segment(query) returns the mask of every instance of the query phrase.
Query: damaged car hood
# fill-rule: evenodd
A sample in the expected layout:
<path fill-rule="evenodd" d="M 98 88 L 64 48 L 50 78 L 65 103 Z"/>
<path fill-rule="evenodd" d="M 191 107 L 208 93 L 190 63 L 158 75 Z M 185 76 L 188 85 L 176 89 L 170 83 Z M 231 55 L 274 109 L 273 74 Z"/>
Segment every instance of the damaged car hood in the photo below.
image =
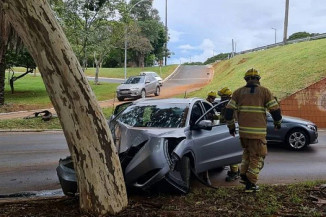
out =
<path fill-rule="evenodd" d="M 122 153 L 128 150 L 130 147 L 139 145 L 140 144 L 147 141 L 152 137 L 164 138 L 168 137 L 172 137 L 176 138 L 185 137 L 185 135 L 184 128 L 159 128 L 137 127 L 131 127 L 121 122 L 119 122 L 119 129 L 121 134 L 120 137 L 121 140 L 116 145 L 119 153 Z"/>

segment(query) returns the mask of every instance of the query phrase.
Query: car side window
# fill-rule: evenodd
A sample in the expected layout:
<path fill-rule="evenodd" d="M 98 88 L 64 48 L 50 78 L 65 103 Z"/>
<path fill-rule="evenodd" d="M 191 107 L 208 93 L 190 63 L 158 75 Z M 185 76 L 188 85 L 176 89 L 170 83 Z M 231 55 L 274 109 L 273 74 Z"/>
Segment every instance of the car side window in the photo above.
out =
<path fill-rule="evenodd" d="M 196 122 L 203 114 L 203 112 L 199 102 L 198 102 L 192 107 L 191 114 L 189 123 L 192 127 Z"/>
<path fill-rule="evenodd" d="M 205 118 L 207 120 L 211 120 L 214 126 L 219 124 L 219 121 L 217 120 L 218 114 L 217 114 L 215 109 L 212 110 L 208 113 L 207 114 Z M 206 111 L 207 111 L 212 108 L 212 105 L 204 101 L 202 102 Z"/>

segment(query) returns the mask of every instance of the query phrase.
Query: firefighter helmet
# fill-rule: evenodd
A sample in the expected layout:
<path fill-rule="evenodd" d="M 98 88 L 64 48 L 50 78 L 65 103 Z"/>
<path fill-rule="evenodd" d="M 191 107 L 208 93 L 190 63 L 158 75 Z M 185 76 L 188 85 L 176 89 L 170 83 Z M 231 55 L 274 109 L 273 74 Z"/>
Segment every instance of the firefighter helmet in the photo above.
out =
<path fill-rule="evenodd" d="M 222 88 L 222 89 L 218 91 L 218 95 L 221 96 L 226 96 L 230 97 L 232 95 L 232 91 L 227 87 L 226 87 Z"/>
<path fill-rule="evenodd" d="M 251 77 L 256 78 L 257 78 L 259 81 L 260 77 L 261 79 L 259 71 L 253 68 L 250 69 L 246 71 L 248 72 L 245 73 L 245 77 L 243 77 L 247 80 L 249 78 L 253 78 Z"/>
<path fill-rule="evenodd" d="M 217 95 L 216 92 L 212 91 L 210 91 L 207 96 L 210 97 L 214 97 L 215 99 Z"/>

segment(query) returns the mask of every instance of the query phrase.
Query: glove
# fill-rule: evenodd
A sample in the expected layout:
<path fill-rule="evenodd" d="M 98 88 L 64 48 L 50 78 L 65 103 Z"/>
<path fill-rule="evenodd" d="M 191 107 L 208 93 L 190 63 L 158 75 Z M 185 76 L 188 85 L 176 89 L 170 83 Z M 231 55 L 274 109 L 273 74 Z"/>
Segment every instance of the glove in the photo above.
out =
<path fill-rule="evenodd" d="M 231 128 L 231 130 L 229 127 L 229 131 L 230 135 L 233 135 L 231 136 L 235 137 L 236 132 L 235 128 Z"/>
<path fill-rule="evenodd" d="M 278 123 L 274 122 L 274 129 L 278 129 L 277 130 L 281 129 L 281 123 Z"/>

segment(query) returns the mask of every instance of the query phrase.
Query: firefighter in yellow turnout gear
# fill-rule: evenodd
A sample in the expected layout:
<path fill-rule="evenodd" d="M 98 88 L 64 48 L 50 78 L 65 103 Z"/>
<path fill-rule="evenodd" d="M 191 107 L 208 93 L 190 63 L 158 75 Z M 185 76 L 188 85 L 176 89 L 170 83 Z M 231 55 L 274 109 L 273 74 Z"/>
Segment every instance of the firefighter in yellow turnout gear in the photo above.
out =
<path fill-rule="evenodd" d="M 258 71 L 252 68 L 247 71 L 244 78 L 247 82 L 246 86 L 240 88 L 236 90 L 226 108 L 225 117 L 229 128 L 230 134 L 234 136 L 236 132 L 235 129 L 235 122 L 233 114 L 236 110 L 238 121 L 240 138 L 243 149 L 243 154 L 240 172 L 241 182 L 246 185 L 245 192 L 252 192 L 259 191 L 259 186 L 256 185 L 259 174 L 264 165 L 264 159 L 267 154 L 266 139 L 266 127 L 267 123 L 266 116 L 266 110 L 269 110 L 274 121 L 274 125 L 275 129 L 280 129 L 282 120 L 281 111 L 278 103 L 270 91 L 270 90 L 260 85 L 259 81 L 260 79 L 260 75 Z"/>
<path fill-rule="evenodd" d="M 219 117 L 220 123 L 225 123 L 225 116 L 226 106 L 231 99 L 232 93 L 232 91 L 227 87 L 225 87 L 218 91 L 218 94 L 221 98 L 221 102 L 225 101 L 227 102 L 223 103 L 216 107 L 217 112 L 220 112 L 220 116 Z M 227 173 L 227 177 L 224 179 L 228 182 L 234 181 L 238 179 L 240 177 L 239 174 L 239 168 L 237 164 L 233 164 L 235 165 L 230 165 L 230 169 Z"/>

